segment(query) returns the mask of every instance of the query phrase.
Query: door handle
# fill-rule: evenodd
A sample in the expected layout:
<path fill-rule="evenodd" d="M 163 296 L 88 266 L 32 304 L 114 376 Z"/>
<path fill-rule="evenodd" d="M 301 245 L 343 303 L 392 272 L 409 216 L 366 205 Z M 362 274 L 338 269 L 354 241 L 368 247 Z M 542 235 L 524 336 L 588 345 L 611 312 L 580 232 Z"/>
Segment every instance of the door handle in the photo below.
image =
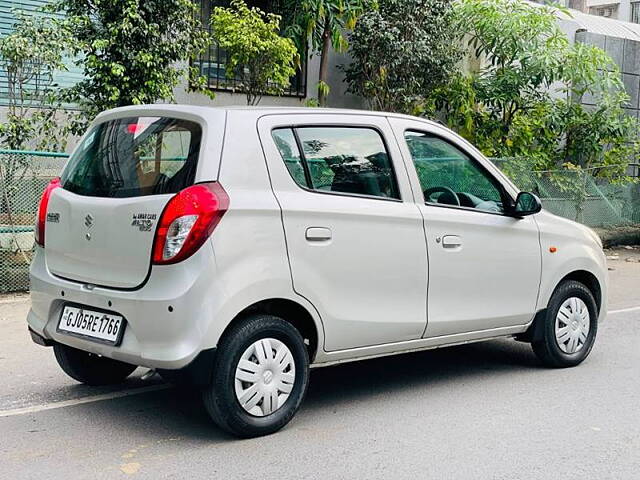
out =
<path fill-rule="evenodd" d="M 321 227 L 310 227 L 306 229 L 305 238 L 309 241 L 319 242 L 331 240 L 332 236 L 332 232 L 329 228 Z"/>
<path fill-rule="evenodd" d="M 446 249 L 458 249 L 462 247 L 462 240 L 459 236 L 455 235 L 446 235 L 442 237 L 442 247 Z"/>

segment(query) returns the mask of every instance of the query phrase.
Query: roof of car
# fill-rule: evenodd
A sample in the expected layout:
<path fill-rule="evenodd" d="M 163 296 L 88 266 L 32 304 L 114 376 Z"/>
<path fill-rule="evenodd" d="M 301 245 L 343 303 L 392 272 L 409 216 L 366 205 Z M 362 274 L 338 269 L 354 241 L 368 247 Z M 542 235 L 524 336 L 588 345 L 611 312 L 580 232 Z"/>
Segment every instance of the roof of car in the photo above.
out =
<path fill-rule="evenodd" d="M 135 111 L 156 110 L 190 112 L 206 116 L 207 112 L 218 111 L 232 111 L 255 112 L 256 117 L 273 114 L 323 114 L 356 115 L 380 116 L 413 119 L 416 119 L 434 124 L 438 123 L 425 118 L 417 117 L 396 113 L 365 110 L 334 108 L 302 107 L 274 106 L 204 106 L 184 104 L 150 104 L 146 105 L 136 105 L 120 107 L 101 113 L 100 117 L 108 114 L 117 113 L 128 111 Z"/>

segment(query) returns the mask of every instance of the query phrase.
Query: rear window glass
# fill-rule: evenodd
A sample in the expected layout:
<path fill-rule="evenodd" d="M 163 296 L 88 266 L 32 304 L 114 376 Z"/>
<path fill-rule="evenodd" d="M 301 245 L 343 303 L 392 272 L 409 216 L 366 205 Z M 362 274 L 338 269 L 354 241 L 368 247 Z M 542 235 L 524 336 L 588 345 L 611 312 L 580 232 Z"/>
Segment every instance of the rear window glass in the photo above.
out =
<path fill-rule="evenodd" d="M 95 126 L 83 140 L 70 159 L 61 177 L 62 187 L 80 195 L 118 198 L 158 194 L 175 193 L 192 184 L 194 180 L 201 140 L 201 128 L 197 123 L 179 119 L 163 117 L 129 117 L 108 121 Z"/>

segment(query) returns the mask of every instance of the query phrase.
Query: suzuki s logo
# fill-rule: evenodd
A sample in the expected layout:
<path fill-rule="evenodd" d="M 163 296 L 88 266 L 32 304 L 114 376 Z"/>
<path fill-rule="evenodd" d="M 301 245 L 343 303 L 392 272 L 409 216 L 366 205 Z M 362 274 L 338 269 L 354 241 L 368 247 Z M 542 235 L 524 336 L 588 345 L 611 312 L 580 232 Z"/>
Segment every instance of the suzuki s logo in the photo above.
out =
<path fill-rule="evenodd" d="M 91 228 L 92 227 L 94 222 L 94 218 L 92 214 L 90 213 L 89 213 L 85 216 L 84 223 L 87 228 Z"/>

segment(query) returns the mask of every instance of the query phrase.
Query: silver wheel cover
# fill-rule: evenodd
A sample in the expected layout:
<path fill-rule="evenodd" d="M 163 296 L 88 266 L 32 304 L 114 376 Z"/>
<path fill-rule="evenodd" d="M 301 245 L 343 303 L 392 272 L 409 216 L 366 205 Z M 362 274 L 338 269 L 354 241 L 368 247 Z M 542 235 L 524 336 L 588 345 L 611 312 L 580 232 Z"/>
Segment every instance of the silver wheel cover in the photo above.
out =
<path fill-rule="evenodd" d="M 555 333 L 556 341 L 561 351 L 567 354 L 573 354 L 579 352 L 584 346 L 587 340 L 590 328 L 590 316 L 588 308 L 584 301 L 577 297 L 570 297 L 563 302 L 558 311 L 555 321 Z"/>
<path fill-rule="evenodd" d="M 274 413 L 286 402 L 293 388 L 295 381 L 295 363 L 290 350 L 282 341 L 272 338 L 265 338 L 255 342 L 246 349 L 240 358 L 235 373 L 235 389 L 236 397 L 242 408 L 251 415 L 261 417 Z"/>

